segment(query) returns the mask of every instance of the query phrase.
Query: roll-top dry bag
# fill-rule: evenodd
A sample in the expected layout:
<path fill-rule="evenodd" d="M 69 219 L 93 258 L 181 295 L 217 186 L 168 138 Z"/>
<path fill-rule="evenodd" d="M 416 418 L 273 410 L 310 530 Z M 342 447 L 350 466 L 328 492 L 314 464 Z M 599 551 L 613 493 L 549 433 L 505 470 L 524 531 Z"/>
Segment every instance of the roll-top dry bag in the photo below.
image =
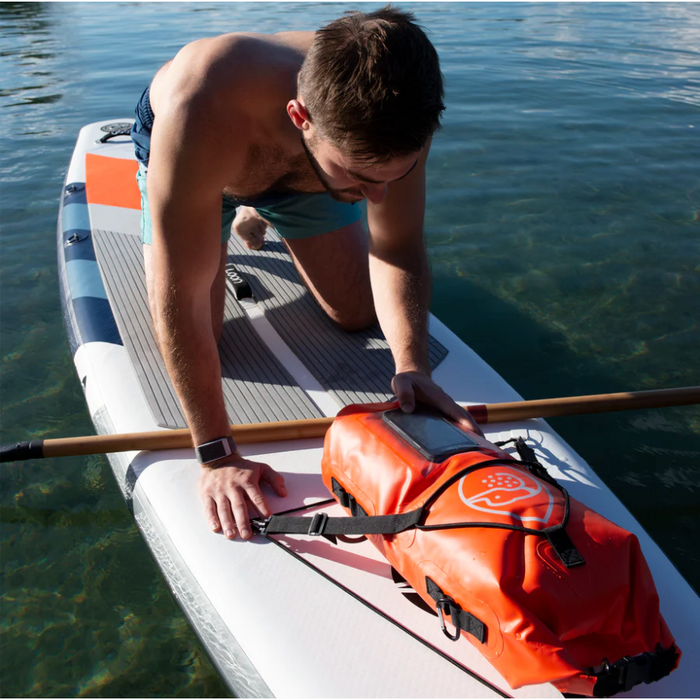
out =
<path fill-rule="evenodd" d="M 563 692 L 591 696 L 609 696 L 643 682 L 658 680 L 675 669 L 681 655 L 661 614 L 656 588 L 636 537 L 574 499 L 538 464 L 532 451 L 527 461 L 517 460 L 502 449 L 438 416 L 421 413 L 401 415 L 396 404 L 349 406 L 339 414 L 326 436 L 322 467 L 324 483 L 353 518 L 334 518 L 356 525 L 350 532 L 364 531 L 392 565 L 437 612 L 445 633 L 456 641 L 473 644 L 514 688 L 548 681 Z M 317 517 L 312 534 L 325 534 L 327 523 Z"/>

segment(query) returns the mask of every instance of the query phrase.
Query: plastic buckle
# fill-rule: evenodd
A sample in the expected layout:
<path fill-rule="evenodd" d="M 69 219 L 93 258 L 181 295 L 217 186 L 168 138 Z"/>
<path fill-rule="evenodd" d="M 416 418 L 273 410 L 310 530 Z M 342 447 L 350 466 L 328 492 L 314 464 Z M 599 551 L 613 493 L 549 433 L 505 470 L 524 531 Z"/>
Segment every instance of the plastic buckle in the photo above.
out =
<path fill-rule="evenodd" d="M 256 534 L 265 535 L 267 534 L 267 528 L 272 518 L 252 518 L 250 521 L 252 529 Z"/>
<path fill-rule="evenodd" d="M 653 654 L 646 652 L 633 657 L 625 657 L 613 665 L 614 668 L 624 665 L 624 672 L 621 674 L 624 685 L 624 690 L 628 691 L 636 685 L 649 682 L 652 665 Z"/>
<path fill-rule="evenodd" d="M 325 513 L 316 513 L 313 517 L 309 526 L 308 532 L 307 534 L 311 536 L 318 536 L 322 535 L 329 516 Z"/>
<path fill-rule="evenodd" d="M 455 627 L 456 631 L 454 635 L 449 632 L 444 617 L 444 612 L 450 613 L 449 606 L 453 604 L 454 600 L 448 597 L 445 597 L 438 600 L 436 604 L 438 617 L 440 622 L 442 632 L 444 633 L 446 637 L 452 641 L 456 641 L 460 638 L 461 632 L 460 627 Z"/>

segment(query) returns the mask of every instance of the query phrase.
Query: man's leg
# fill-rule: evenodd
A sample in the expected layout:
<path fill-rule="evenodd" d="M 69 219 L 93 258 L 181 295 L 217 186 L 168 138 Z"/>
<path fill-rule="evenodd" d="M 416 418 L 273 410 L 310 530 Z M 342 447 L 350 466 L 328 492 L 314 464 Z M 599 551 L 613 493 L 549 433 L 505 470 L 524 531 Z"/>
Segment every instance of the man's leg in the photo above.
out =
<path fill-rule="evenodd" d="M 284 239 L 300 276 L 323 310 L 346 331 L 360 330 L 374 324 L 377 320 L 370 282 L 367 237 L 362 221 L 358 221 L 331 232 L 306 238 Z"/>

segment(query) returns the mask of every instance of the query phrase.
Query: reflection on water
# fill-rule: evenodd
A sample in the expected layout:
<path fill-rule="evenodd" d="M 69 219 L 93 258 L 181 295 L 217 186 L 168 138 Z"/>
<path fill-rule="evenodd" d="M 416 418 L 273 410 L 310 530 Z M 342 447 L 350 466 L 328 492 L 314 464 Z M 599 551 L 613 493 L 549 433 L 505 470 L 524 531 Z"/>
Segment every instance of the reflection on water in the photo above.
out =
<path fill-rule="evenodd" d="M 0 21 L 3 27 L 1 35 L 0 65 L 8 67 L 3 72 L 3 88 L 0 92 L 0 118 L 9 138 L 13 140 L 23 136 L 48 135 L 53 130 L 44 125 L 44 121 L 51 123 L 55 121 L 50 109 L 33 108 L 37 105 L 56 105 L 63 97 L 64 78 L 57 63 L 60 59 L 60 53 L 68 48 L 56 33 L 52 5 L 44 3 L 1 3 L 0 8 Z"/>
<path fill-rule="evenodd" d="M 700 17 L 694 4 L 563 4 L 412 4 L 439 49 L 447 82 L 448 112 L 430 158 L 426 232 L 435 278 L 434 311 L 527 398 L 700 384 L 698 301 L 700 297 L 699 79 Z M 0 186 L 2 235 L 0 239 L 0 378 L 3 441 L 92 432 L 65 338 L 57 292 L 54 239 L 58 194 L 79 127 L 92 120 L 129 117 L 135 101 L 156 69 L 188 41 L 230 30 L 270 31 L 313 28 L 346 8 L 335 4 L 160 4 L 0 3 Z M 166 588 L 130 518 L 103 457 L 28 462 L 3 468 L 0 497 L 0 559 L 3 574 L 0 669 L 3 696 L 214 696 L 226 693 Z M 552 424 L 591 463 L 696 588 L 700 589 L 699 529 L 700 410 L 685 408 L 559 419 Z"/>

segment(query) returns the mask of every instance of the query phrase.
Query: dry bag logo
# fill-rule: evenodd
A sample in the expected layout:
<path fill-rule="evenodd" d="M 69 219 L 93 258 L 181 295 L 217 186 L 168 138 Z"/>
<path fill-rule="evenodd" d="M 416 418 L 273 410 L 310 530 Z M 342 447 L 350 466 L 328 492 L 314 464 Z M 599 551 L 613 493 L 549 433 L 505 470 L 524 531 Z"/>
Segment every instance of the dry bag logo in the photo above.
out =
<path fill-rule="evenodd" d="M 492 470 L 485 470 L 475 474 L 465 476 L 459 483 L 459 494 L 461 499 L 469 508 L 483 512 L 509 516 L 522 522 L 539 522 L 546 525 L 554 506 L 554 500 L 549 490 L 539 481 L 520 471 L 503 467 L 496 467 Z"/>

